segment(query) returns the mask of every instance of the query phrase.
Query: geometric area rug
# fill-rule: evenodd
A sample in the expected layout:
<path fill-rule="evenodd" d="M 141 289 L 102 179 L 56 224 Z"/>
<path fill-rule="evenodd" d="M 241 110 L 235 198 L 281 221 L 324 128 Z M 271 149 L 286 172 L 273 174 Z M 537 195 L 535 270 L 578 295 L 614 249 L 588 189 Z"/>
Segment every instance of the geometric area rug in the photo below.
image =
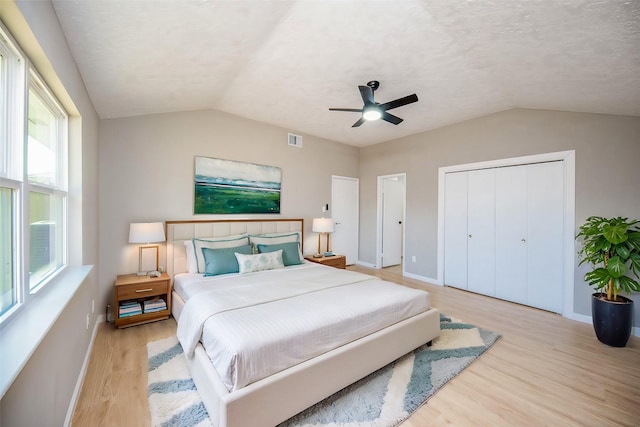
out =
<path fill-rule="evenodd" d="M 424 345 L 280 424 L 279 427 L 309 426 L 327 427 L 332 426 L 345 426 L 390 427 L 397 425 L 406 419 L 439 389 L 475 360 L 500 338 L 499 334 L 442 315 L 440 320 L 441 334 L 430 347 Z M 148 395 L 152 422 L 152 426 L 187 426 L 208 427 L 212 425 L 187 370 L 182 349 L 175 336 L 147 344 L 149 359 L 149 381 Z"/>

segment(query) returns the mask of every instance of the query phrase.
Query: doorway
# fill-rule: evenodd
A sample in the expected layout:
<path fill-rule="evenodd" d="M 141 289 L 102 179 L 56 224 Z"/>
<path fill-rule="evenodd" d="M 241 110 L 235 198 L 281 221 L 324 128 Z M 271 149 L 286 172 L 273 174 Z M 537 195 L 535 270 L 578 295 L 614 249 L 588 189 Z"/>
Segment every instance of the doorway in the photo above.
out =
<path fill-rule="evenodd" d="M 401 272 L 404 272 L 404 240 L 405 218 L 406 192 L 406 173 L 378 176 L 378 207 L 377 260 L 376 265 L 380 268 L 387 268 L 391 267 L 397 269 Z"/>

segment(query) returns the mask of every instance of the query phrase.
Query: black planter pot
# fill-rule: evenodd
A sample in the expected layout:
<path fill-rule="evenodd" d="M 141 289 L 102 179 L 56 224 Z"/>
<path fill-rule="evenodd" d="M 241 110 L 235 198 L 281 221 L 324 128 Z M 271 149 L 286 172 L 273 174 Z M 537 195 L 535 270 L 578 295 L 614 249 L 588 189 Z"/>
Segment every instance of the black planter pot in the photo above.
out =
<path fill-rule="evenodd" d="M 633 300 L 621 296 L 617 296 L 625 302 L 613 302 L 598 298 L 603 293 L 594 293 L 592 296 L 592 319 L 595 332 L 599 341 L 610 346 L 617 347 L 625 347 L 631 333 L 633 317 Z"/>

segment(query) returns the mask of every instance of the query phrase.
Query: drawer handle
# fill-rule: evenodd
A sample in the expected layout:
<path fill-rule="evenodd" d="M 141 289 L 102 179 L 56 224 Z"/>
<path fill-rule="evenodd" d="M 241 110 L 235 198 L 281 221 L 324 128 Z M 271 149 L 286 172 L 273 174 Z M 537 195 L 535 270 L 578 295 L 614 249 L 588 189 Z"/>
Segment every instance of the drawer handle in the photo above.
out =
<path fill-rule="evenodd" d="M 134 291 L 137 293 L 141 293 L 146 292 L 153 291 L 153 288 L 149 288 L 147 289 L 143 289 Z"/>

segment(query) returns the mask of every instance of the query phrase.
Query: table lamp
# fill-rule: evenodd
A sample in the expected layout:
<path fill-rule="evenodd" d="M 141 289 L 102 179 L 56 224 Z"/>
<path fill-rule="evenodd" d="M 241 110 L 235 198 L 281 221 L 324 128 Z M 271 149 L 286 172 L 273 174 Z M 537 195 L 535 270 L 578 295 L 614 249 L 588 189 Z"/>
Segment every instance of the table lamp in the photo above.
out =
<path fill-rule="evenodd" d="M 139 249 L 139 259 L 138 276 L 143 276 L 152 273 L 157 276 L 159 252 L 159 245 L 148 245 L 151 243 L 165 242 L 165 235 L 163 223 L 159 222 L 151 223 L 131 223 L 129 233 L 129 243 L 142 243 Z"/>
<path fill-rule="evenodd" d="M 330 238 L 329 234 L 334 231 L 334 224 L 332 218 L 314 218 L 312 224 L 312 231 L 318 233 L 318 248 L 317 253 L 314 257 L 318 258 L 323 256 L 320 251 L 321 242 L 321 238 L 322 234 L 327 234 L 327 242 L 325 256 L 329 256 L 332 255 L 330 251 Z"/>

